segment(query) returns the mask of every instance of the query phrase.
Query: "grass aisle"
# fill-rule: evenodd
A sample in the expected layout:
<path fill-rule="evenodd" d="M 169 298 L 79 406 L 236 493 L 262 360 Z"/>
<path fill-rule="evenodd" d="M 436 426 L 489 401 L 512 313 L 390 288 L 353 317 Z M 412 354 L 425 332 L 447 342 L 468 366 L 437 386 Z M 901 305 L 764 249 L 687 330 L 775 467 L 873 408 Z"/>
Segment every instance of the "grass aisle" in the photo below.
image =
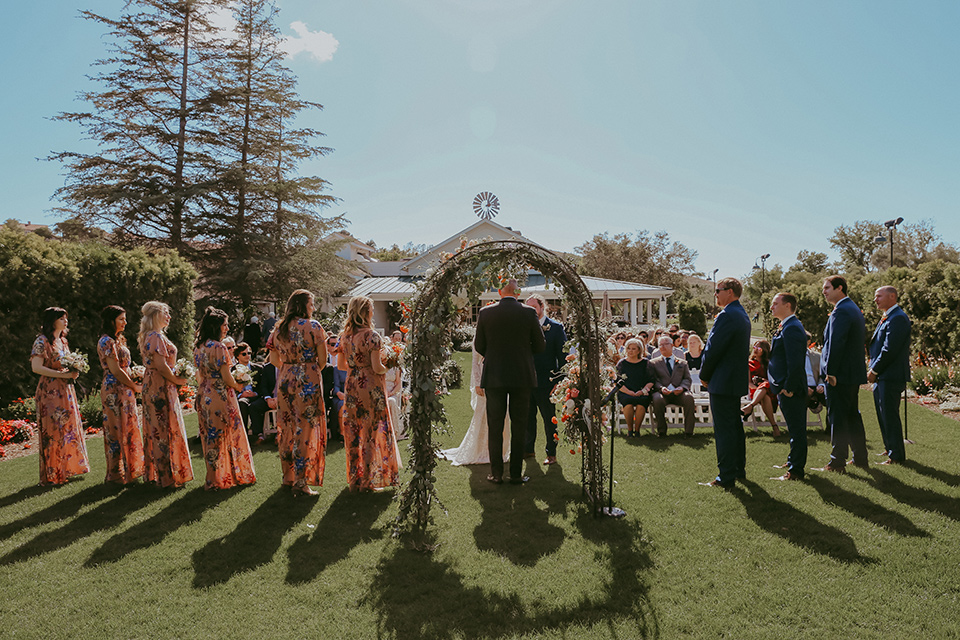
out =
<path fill-rule="evenodd" d="M 713 437 L 704 429 L 693 439 L 644 437 L 617 441 L 615 502 L 628 512 L 623 520 L 593 520 L 580 502 L 579 458 L 563 452 L 556 467 L 527 466 L 533 481 L 521 487 L 485 483 L 486 468 L 438 467 L 439 495 L 450 512 L 434 511 L 438 551 L 428 555 L 409 551 L 388 536 L 396 509 L 391 494 L 347 494 L 342 447 L 328 451 L 325 485 L 318 499 L 295 498 L 281 489 L 276 448 L 259 448 L 254 456 L 259 483 L 240 491 L 204 492 L 199 480 L 172 494 L 141 485 L 121 492 L 103 485 L 103 449 L 90 448 L 93 470 L 86 478 L 52 490 L 36 488 L 37 460 L 34 456 L 0 463 L 0 636 L 19 638 L 313 637 L 326 638 L 768 638 L 830 636 L 849 638 L 956 637 L 960 602 L 960 424 L 911 405 L 909 464 L 787 483 L 768 480 L 786 456 L 787 444 L 768 435 L 748 435 L 748 484 L 730 493 L 696 485 L 716 473 Z M 468 390 L 453 392 L 446 404 L 455 428 L 440 440 L 444 447 L 458 444 L 470 420 Z M 861 398 L 871 452 L 879 451 L 879 432 L 869 396 Z M 828 458 L 828 442 L 819 434 L 811 440 L 810 465 L 817 466 Z M 195 476 L 204 477 L 202 460 L 194 454 Z"/>

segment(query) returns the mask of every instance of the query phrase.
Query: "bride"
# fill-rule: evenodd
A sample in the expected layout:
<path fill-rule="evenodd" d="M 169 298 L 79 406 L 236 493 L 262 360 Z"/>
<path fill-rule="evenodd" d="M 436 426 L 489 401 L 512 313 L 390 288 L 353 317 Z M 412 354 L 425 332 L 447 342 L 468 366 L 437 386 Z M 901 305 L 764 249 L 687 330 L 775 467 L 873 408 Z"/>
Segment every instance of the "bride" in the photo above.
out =
<path fill-rule="evenodd" d="M 480 464 L 486 464 L 490 462 L 488 447 L 488 431 L 486 415 L 486 400 L 483 394 L 483 389 L 479 387 L 481 376 L 483 359 L 474 348 L 472 354 L 471 387 L 471 407 L 474 412 L 470 425 L 459 447 L 440 451 L 440 456 L 451 461 L 453 466 Z M 509 417 L 506 418 L 504 427 L 503 450 L 504 462 L 508 461 L 510 452 L 510 431 Z"/>

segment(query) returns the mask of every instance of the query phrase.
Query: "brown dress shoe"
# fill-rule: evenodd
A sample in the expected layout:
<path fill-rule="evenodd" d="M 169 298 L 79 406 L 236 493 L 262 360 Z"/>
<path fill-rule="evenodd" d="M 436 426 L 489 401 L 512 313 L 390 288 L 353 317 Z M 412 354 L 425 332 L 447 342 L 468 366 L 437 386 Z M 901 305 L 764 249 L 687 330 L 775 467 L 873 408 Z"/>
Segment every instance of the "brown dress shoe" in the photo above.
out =
<path fill-rule="evenodd" d="M 557 460 L 555 456 L 547 456 L 545 460 L 543 462 L 544 465 L 549 465 L 556 464 Z"/>
<path fill-rule="evenodd" d="M 489 474 L 486 478 L 488 482 L 495 484 L 502 484 L 503 480 L 502 481 L 502 477 L 493 475 L 494 474 Z"/>
<path fill-rule="evenodd" d="M 822 472 L 829 472 L 841 474 L 845 473 L 845 467 L 835 467 L 829 464 L 827 464 L 822 467 L 812 468 L 812 470 Z"/>

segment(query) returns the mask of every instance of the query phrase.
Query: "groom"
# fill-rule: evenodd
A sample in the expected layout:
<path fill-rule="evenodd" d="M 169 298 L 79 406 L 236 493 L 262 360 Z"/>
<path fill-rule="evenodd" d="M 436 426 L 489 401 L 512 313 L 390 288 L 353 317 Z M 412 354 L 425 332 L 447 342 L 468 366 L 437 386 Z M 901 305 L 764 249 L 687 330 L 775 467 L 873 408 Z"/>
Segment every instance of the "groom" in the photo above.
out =
<path fill-rule="evenodd" d="M 484 359 L 480 385 L 484 389 L 487 403 L 488 442 L 492 472 L 486 477 L 489 482 L 501 485 L 503 473 L 503 434 L 506 415 L 509 405 L 511 435 L 510 482 L 515 485 L 527 482 L 530 477 L 522 475 L 522 469 L 529 405 L 532 391 L 538 384 L 532 355 L 545 350 L 545 340 L 535 309 L 518 301 L 519 286 L 515 279 L 509 279 L 499 291 L 501 299 L 498 303 L 481 309 L 479 313 L 475 339 L 475 348 Z"/>

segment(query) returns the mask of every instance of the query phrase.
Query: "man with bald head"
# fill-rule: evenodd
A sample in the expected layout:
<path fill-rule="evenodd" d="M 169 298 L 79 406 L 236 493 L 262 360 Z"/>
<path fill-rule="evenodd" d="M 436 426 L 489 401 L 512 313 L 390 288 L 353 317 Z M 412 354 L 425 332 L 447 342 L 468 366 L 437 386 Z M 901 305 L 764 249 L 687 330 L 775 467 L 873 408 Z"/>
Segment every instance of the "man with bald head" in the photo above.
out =
<path fill-rule="evenodd" d="M 883 313 L 869 343 L 869 369 L 867 374 L 868 382 L 875 383 L 874 392 L 875 405 L 887 459 L 880 464 L 898 464 L 906 460 L 901 418 L 899 414 L 900 400 L 910 376 L 909 354 L 910 346 L 911 323 L 905 312 L 899 307 L 897 290 L 891 286 L 882 286 L 875 291 L 874 302 Z"/>
<path fill-rule="evenodd" d="M 476 350 L 484 359 L 480 385 L 487 400 L 488 443 L 490 452 L 491 472 L 486 478 L 490 483 L 501 484 L 503 480 L 503 435 L 505 418 L 509 407 L 511 435 L 510 483 L 521 484 L 529 480 L 522 472 L 530 400 L 533 389 L 538 386 L 533 354 L 544 351 L 546 344 L 536 310 L 518 301 L 519 286 L 515 278 L 506 281 L 499 291 L 501 299 L 498 303 L 482 308 L 479 313 L 474 344 Z"/>

